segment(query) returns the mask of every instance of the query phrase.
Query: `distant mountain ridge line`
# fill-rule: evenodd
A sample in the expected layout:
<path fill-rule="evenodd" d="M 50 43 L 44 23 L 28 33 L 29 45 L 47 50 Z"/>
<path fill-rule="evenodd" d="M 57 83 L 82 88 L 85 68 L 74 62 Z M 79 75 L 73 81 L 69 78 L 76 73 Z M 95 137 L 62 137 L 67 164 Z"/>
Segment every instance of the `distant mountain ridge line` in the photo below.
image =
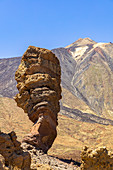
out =
<path fill-rule="evenodd" d="M 99 116 L 103 117 L 104 118 L 113 119 L 113 65 L 113 43 L 97 43 L 89 38 L 84 38 L 86 39 L 80 39 L 69 45 L 63 48 L 64 47 L 52 49 L 52 52 L 59 58 L 61 66 L 62 72 L 62 87 L 68 91 L 69 93 L 76 97 L 76 101 L 72 102 L 75 103 L 80 100 L 84 103 L 84 108 L 89 107 L 90 112 L 94 112 Z M 0 85 L 1 89 L 0 90 L 0 94 L 5 97 L 10 97 L 12 98 L 17 93 L 16 84 L 14 77 L 16 71 L 19 65 L 21 58 L 22 57 L 13 57 L 15 58 L 0 59 L 0 81 L 1 79 Z M 64 101 L 65 103 L 65 98 Z"/>
<path fill-rule="evenodd" d="M 16 57 L 12 57 L 4 58 L 0 58 L 0 60 L 11 59 L 21 58 L 23 56 L 20 56 Z"/>

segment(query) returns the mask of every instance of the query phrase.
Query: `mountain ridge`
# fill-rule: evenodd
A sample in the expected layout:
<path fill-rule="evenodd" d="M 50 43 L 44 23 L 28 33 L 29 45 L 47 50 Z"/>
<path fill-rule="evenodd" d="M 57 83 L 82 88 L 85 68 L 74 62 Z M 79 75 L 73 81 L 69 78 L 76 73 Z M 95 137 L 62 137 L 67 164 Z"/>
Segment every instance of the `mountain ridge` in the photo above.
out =
<path fill-rule="evenodd" d="M 65 47 L 52 49 L 52 52 L 57 56 L 60 61 L 62 72 L 62 85 L 63 89 L 66 89 L 68 96 L 74 96 L 73 107 L 72 108 L 67 96 L 66 104 L 70 109 L 80 109 L 80 111 L 87 112 L 86 107 L 89 111 L 89 113 L 108 119 L 113 119 L 113 98 L 112 100 L 113 92 L 113 83 L 112 85 L 113 79 L 113 43 L 98 43 L 94 41 L 89 38 L 85 38 L 83 39 L 79 39 L 70 45 Z M 21 57 L 15 57 L 17 58 L 5 59 L 0 59 L 0 78 L 1 80 L 0 85 L 1 87 L 0 91 L 0 95 L 6 97 L 13 97 L 17 93 L 16 84 L 14 77 L 16 71 L 20 63 Z M 63 98 L 61 102 L 64 107 L 65 103 L 66 93 L 64 96 L 64 90 L 62 92 Z M 78 103 L 79 102 L 84 106 L 81 111 L 80 103 L 74 108 L 74 103 Z"/>
<path fill-rule="evenodd" d="M 71 58 L 75 59 L 76 66 L 74 70 L 72 71 L 74 72 L 73 77 L 71 81 L 72 82 L 67 84 L 74 89 L 74 92 L 72 90 L 71 92 L 77 96 L 79 98 L 86 102 L 87 105 L 95 112 L 101 116 L 103 113 L 106 114 L 105 112 L 111 112 L 110 114 L 108 113 L 111 118 L 112 114 L 113 108 L 111 107 L 113 102 L 112 99 L 112 92 L 111 93 L 107 92 L 107 87 L 108 85 L 109 90 L 112 91 L 112 77 L 113 73 L 112 74 L 113 68 L 112 64 L 113 62 L 113 44 L 111 43 L 98 43 L 94 42 L 89 45 L 85 41 L 82 45 L 84 46 L 78 47 L 81 40 L 84 41 L 88 40 L 89 41 L 90 40 L 86 38 L 87 39 L 80 39 L 74 43 L 73 43 L 71 47 L 67 48 L 67 53 L 69 53 L 71 57 Z M 100 100 L 94 101 L 95 92 L 98 93 L 98 87 L 99 89 L 106 92 L 106 94 L 105 95 L 103 91 L 103 97 L 102 95 Z M 109 98 L 111 102 L 110 106 L 110 110 L 109 107 L 106 109 L 106 103 L 102 104 L 102 100 L 106 100 L 107 93 L 109 94 L 110 94 Z M 102 84 L 106 85 L 102 88 L 99 87 L 104 85 Z M 85 89 L 87 84 L 88 87 L 86 91 Z M 91 96 L 87 96 L 87 91 L 90 95 Z M 105 78 L 103 73 L 105 72 L 106 76 Z M 88 90 L 89 86 L 90 88 L 90 93 Z M 98 98 L 98 94 L 96 96 L 97 100 Z M 81 81 L 84 79 L 85 82 Z M 82 82 L 82 86 L 81 88 L 81 84 Z M 109 78 L 109 80 L 106 79 Z M 96 87 L 95 88 L 95 89 L 92 88 Z"/>

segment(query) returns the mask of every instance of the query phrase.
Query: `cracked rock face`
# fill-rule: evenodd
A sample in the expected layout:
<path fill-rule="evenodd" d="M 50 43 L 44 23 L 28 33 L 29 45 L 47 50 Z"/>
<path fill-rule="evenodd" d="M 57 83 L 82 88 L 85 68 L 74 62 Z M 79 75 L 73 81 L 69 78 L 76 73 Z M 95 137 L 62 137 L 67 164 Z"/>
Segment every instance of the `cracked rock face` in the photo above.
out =
<path fill-rule="evenodd" d="M 45 152 L 50 148 L 53 142 L 57 135 L 56 128 L 58 124 L 57 119 L 57 115 L 60 110 L 59 100 L 61 99 L 61 89 L 60 85 L 61 81 L 61 70 L 59 61 L 55 55 L 50 51 L 46 49 L 36 47 L 32 46 L 29 46 L 27 50 L 24 54 L 18 69 L 15 74 L 15 78 L 17 82 L 17 87 L 19 91 L 15 98 L 16 101 L 18 106 L 22 108 L 24 112 L 28 114 L 29 118 L 34 124 L 31 130 L 30 134 L 29 134 L 25 137 L 23 141 L 29 143 L 42 150 Z"/>

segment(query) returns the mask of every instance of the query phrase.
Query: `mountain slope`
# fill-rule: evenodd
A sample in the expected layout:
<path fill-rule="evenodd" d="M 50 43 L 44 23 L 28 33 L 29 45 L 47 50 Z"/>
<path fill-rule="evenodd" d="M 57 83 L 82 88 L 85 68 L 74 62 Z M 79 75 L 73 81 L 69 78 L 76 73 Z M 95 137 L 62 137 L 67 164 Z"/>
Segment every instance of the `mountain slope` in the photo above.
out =
<path fill-rule="evenodd" d="M 64 48 L 57 48 L 52 50 L 60 60 L 61 67 L 62 73 L 62 84 L 63 90 L 62 94 L 63 98 L 61 102 L 61 107 L 65 106 L 71 109 L 77 109 L 85 113 L 89 113 L 108 119 L 113 119 L 113 62 L 113 43 L 98 43 L 88 38 L 84 39 L 79 39 L 70 45 Z M 17 58 L 7 59 L 0 59 L 0 95 L 7 97 L 13 97 L 17 93 L 16 84 L 14 77 L 15 72 L 20 62 L 21 58 Z"/>
<path fill-rule="evenodd" d="M 7 133 L 11 131 L 12 130 L 14 130 L 17 134 L 17 135 L 19 138 L 19 140 L 22 140 L 22 138 L 25 134 L 29 133 L 29 130 L 32 125 L 32 123 L 29 119 L 28 117 L 21 108 L 17 107 L 17 105 L 15 101 L 13 99 L 5 97 L 0 97 L 0 130 Z"/>
<path fill-rule="evenodd" d="M 4 96 L 5 97 L 11 97 L 15 96 L 15 95 L 17 92 L 16 85 L 15 76 L 15 72 L 17 69 L 20 63 L 21 59 L 21 57 L 14 57 L 16 58 L 4 59 L 0 59 L 0 95 Z"/>
<path fill-rule="evenodd" d="M 73 93 L 74 93 L 74 89 L 72 87 L 70 83 L 74 75 L 74 71 L 76 66 L 76 62 L 70 53 L 68 53 L 67 49 L 63 48 L 56 48 L 58 49 L 53 49 L 52 52 L 55 53 L 55 54 L 58 58 L 60 62 L 61 67 L 62 79 L 61 77 L 62 85 L 63 87 L 67 89 Z"/>
<path fill-rule="evenodd" d="M 106 118 L 108 118 L 113 119 L 113 67 L 113 44 L 111 43 L 97 43 L 88 38 L 84 38 L 86 39 L 80 39 L 65 48 L 70 57 L 73 61 L 73 66 L 75 62 L 75 67 L 73 67 L 71 75 L 74 75 L 71 77 L 67 79 L 69 79 L 68 86 L 71 88 L 67 88 L 65 85 L 64 87 L 70 90 L 73 95 L 85 102 L 93 112 L 94 112 L 99 116 Z M 63 69 L 64 67 L 68 68 L 62 76 L 65 77 L 64 75 L 68 75 L 68 71 L 70 67 L 67 63 L 66 67 L 63 61 L 61 65 Z M 57 52 L 53 51 L 59 59 L 61 57 L 58 54 L 59 49 L 56 49 Z M 68 80 L 64 80 L 62 84 L 66 84 Z M 66 55 L 62 53 L 63 57 L 64 56 Z"/>

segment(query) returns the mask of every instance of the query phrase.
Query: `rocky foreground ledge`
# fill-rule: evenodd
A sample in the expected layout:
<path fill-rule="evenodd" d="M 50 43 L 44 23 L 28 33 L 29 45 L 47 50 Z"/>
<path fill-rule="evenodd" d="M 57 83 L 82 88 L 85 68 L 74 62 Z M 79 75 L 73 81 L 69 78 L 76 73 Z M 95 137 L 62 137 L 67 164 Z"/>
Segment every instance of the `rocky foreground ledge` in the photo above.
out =
<path fill-rule="evenodd" d="M 31 156 L 31 169 L 42 169 L 44 168 L 46 170 L 46 169 L 50 170 L 48 169 L 53 170 L 62 170 L 66 169 L 75 170 L 79 168 L 78 165 L 80 163 L 78 163 L 74 161 L 73 163 L 73 160 L 70 160 L 68 163 L 57 158 L 46 154 L 43 151 L 39 150 L 38 150 L 32 145 L 24 143 L 21 144 L 23 145 L 21 145 L 23 149 L 25 152 L 29 152 Z"/>
<path fill-rule="evenodd" d="M 29 153 L 30 152 L 27 152 L 23 151 L 22 146 L 21 148 L 21 143 L 17 141 L 17 139 L 16 135 L 14 131 L 11 131 L 13 132 L 7 134 L 2 132 L 0 132 L 0 154 L 2 155 L 0 160 L 0 170 L 9 169 L 9 170 L 11 169 L 15 169 L 28 170 L 30 169 L 31 161 L 31 157 Z"/>
<path fill-rule="evenodd" d="M 8 134 L 1 132 L 0 133 L 0 170 L 66 170 L 64 169 L 73 170 L 113 170 L 113 154 L 104 147 L 98 148 L 94 150 L 89 148 L 85 146 L 81 154 L 81 167 L 79 162 L 75 162 L 72 160 L 65 162 L 55 157 L 50 156 L 46 154 L 41 150 L 36 149 L 36 147 L 30 144 L 17 142 L 17 138 L 15 132 L 12 131 L 12 132 Z"/>
<path fill-rule="evenodd" d="M 62 161 L 57 158 L 50 156 L 46 154 L 41 150 L 37 149 L 32 145 L 25 143 L 21 143 L 17 141 L 16 133 L 13 131 L 12 132 L 8 134 L 1 132 L 0 133 L 0 170 L 38 170 L 36 169 L 54 170 L 58 169 L 61 170 L 68 169 L 72 170 L 77 169 L 78 166 L 77 165 L 73 165 L 73 162 L 70 161 L 70 164 Z"/>

